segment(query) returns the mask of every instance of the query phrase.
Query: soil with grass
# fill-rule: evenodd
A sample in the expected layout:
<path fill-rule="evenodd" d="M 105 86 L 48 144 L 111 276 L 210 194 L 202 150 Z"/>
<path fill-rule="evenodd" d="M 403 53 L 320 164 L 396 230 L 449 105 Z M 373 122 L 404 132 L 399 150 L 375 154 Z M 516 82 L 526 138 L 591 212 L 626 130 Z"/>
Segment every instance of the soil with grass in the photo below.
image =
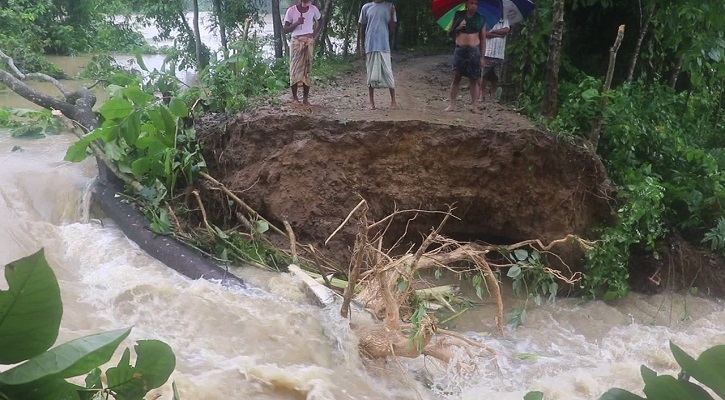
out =
<path fill-rule="evenodd" d="M 229 117 L 207 118 L 199 127 L 210 172 L 268 220 L 283 229 L 283 221 L 289 222 L 299 242 L 312 244 L 345 270 L 350 260 L 359 214 L 328 240 L 363 198 L 368 204 L 367 220 L 375 222 L 397 211 L 407 209 L 445 211 L 452 207 L 455 218 L 448 222 L 441 233 L 454 239 L 502 244 L 537 238 L 545 243 L 572 234 L 587 238 L 595 237 L 593 228 L 609 223 L 613 205 L 611 189 L 601 160 L 584 146 L 537 128 L 510 106 L 487 99 L 476 113 L 470 111 L 468 84 L 464 81 L 456 112 L 445 112 L 452 77 L 449 54 L 421 55 L 395 53 L 392 58 L 399 109 L 391 109 L 388 89 L 375 91 L 376 110 L 369 110 L 364 63 L 358 59 L 332 82 L 311 88 L 310 107 L 292 101 L 288 92 L 269 105 Z M 386 232 L 382 244 L 405 252 L 441 221 L 441 213 L 402 213 L 379 227 Z M 562 258 L 553 260 L 561 269 L 581 270 L 583 252 L 572 242 L 553 249 Z M 240 225 L 231 206 L 221 199 L 209 210 L 210 218 L 226 227 Z"/>

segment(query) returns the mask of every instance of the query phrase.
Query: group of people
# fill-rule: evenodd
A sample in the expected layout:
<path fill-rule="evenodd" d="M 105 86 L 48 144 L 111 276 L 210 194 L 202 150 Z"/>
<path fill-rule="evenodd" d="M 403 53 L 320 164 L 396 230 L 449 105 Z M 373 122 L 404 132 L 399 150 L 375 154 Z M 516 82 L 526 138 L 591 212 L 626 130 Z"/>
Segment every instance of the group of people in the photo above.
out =
<path fill-rule="evenodd" d="M 506 38 L 509 31 L 509 23 L 503 15 L 496 25 L 487 31 L 485 20 L 478 10 L 478 0 L 466 0 L 465 10 L 456 12 L 448 35 L 456 39 L 452 65 L 453 77 L 450 92 L 450 104 L 444 111 L 454 111 L 462 77 L 466 77 L 470 80 L 471 102 L 471 112 L 478 112 L 478 102 L 482 95 L 484 97 L 490 81 L 491 85 L 488 94 L 493 98 L 496 93 L 499 81 L 502 77 Z M 390 54 L 390 34 L 395 31 L 397 17 L 394 5 L 384 0 L 374 0 L 363 5 L 358 21 L 359 27 L 358 33 L 360 53 L 366 59 L 367 85 L 369 89 L 369 108 L 375 110 L 374 89 L 386 88 L 390 91 L 391 108 L 399 108 L 395 95 L 395 85 Z M 292 39 L 290 46 L 290 84 L 293 100 L 299 103 L 298 88 L 302 86 L 302 103 L 308 106 L 314 48 L 314 39 L 323 25 L 322 15 L 317 7 L 312 4 L 312 0 L 299 0 L 297 4 L 288 9 L 284 18 L 284 33 L 291 33 Z"/>

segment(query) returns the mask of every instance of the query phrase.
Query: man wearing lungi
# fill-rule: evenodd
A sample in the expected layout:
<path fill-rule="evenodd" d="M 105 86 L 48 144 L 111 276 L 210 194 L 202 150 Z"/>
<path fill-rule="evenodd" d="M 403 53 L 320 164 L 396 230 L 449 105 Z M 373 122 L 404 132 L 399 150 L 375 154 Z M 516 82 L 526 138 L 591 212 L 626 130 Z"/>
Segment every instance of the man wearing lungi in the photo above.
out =
<path fill-rule="evenodd" d="M 314 38 L 323 24 L 321 14 L 317 7 L 311 4 L 312 0 L 299 0 L 298 4 L 287 9 L 284 20 L 284 33 L 291 33 L 292 39 L 290 45 L 290 84 L 293 100 L 299 103 L 298 90 L 299 85 L 303 85 L 303 104 L 310 105 L 308 100 L 309 90 L 312 82 L 311 75 L 314 51 Z"/>
<path fill-rule="evenodd" d="M 362 6 L 359 21 L 359 44 L 361 55 L 366 58 L 367 82 L 369 90 L 369 108 L 372 110 L 376 109 L 374 98 L 374 88 L 389 88 L 391 100 L 391 108 L 399 108 L 395 98 L 395 85 L 390 54 L 390 33 L 395 31 L 397 19 L 395 8 L 392 3 L 381 0 L 375 0 Z"/>
<path fill-rule="evenodd" d="M 452 65 L 454 74 L 450 92 L 450 104 L 444 111 L 456 111 L 456 102 L 459 91 L 460 82 L 463 76 L 468 77 L 470 82 L 471 100 L 471 112 L 477 113 L 481 73 L 481 68 L 484 64 L 484 57 L 486 50 L 486 29 L 484 17 L 478 13 L 478 0 L 466 0 L 466 11 L 458 11 L 454 16 L 453 22 L 449 31 L 449 36 L 455 36 L 455 46 Z"/>

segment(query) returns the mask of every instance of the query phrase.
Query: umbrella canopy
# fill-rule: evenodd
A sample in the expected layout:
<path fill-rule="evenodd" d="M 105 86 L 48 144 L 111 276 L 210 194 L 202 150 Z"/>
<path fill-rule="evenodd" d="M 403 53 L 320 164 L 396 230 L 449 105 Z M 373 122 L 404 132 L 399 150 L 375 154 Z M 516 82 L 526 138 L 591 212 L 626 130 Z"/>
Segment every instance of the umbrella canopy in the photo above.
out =
<path fill-rule="evenodd" d="M 465 0 L 432 0 L 432 13 L 438 24 L 445 30 L 449 30 L 453 21 L 453 18 L 456 12 L 467 9 Z M 491 29 L 501 18 L 501 0 L 479 0 L 478 12 L 483 16 L 486 22 L 487 29 Z"/>
<path fill-rule="evenodd" d="M 531 13 L 535 9 L 535 4 L 530 0 L 503 0 L 503 4 L 504 14 L 507 18 L 510 25 L 513 25 L 519 23 Z"/>

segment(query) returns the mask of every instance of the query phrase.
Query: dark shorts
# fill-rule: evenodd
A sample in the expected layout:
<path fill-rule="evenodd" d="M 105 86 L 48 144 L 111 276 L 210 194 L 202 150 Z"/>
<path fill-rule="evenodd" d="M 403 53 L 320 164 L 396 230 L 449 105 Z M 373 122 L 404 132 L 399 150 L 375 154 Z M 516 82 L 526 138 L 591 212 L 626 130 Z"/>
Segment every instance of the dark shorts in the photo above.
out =
<path fill-rule="evenodd" d="M 499 58 L 485 57 L 485 64 L 482 70 L 482 76 L 484 77 L 492 71 L 498 81 L 502 80 L 503 68 L 504 60 Z"/>
<path fill-rule="evenodd" d="M 452 66 L 454 70 L 459 70 L 463 76 L 478 80 L 481 75 L 481 67 L 480 62 L 481 56 L 480 47 L 476 46 L 456 46 L 454 52 Z"/>

